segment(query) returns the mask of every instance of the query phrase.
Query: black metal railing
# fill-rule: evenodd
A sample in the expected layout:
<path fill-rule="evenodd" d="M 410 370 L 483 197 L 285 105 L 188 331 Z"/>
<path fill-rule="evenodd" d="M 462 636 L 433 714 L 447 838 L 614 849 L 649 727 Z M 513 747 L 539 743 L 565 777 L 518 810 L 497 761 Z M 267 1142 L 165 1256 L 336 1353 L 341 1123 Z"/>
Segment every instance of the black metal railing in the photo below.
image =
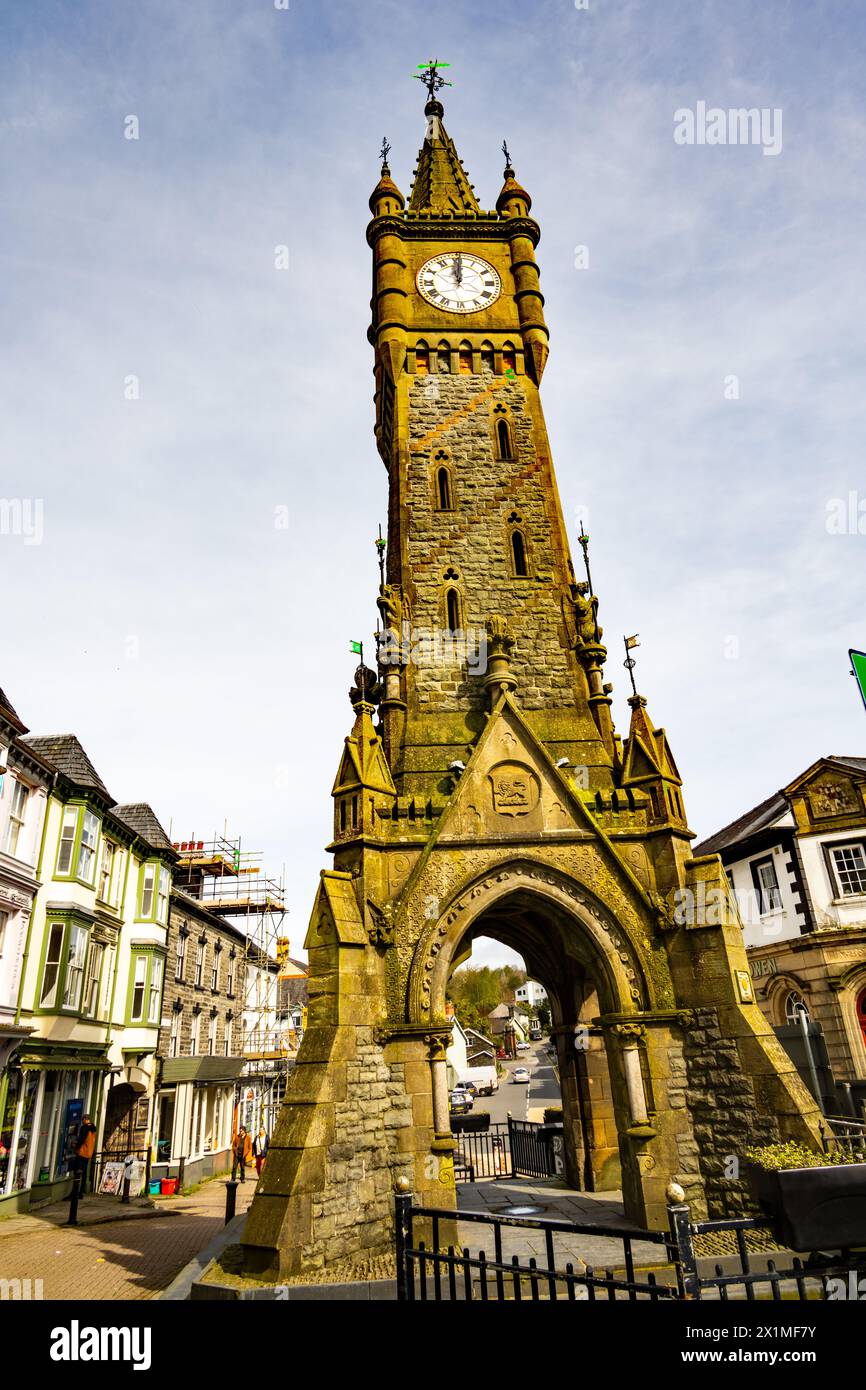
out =
<path fill-rule="evenodd" d="M 457 1181 L 474 1181 L 484 1178 L 502 1178 L 516 1176 L 546 1178 L 552 1176 L 555 1170 L 551 1146 L 540 1138 L 541 1125 L 532 1122 L 516 1120 L 509 1116 L 507 1122 L 490 1125 L 488 1129 L 477 1131 L 455 1127 L 454 1138 L 457 1146 L 454 1158 Z"/>
<path fill-rule="evenodd" d="M 835 1150 L 842 1150 L 866 1157 L 866 1123 L 850 1119 L 846 1117 L 825 1116 L 820 1126 L 822 1142 L 825 1152 L 831 1153 Z"/>
<path fill-rule="evenodd" d="M 398 1298 L 403 1301 L 535 1301 L 658 1300 L 680 1297 L 675 1282 L 677 1268 L 668 1233 L 643 1231 L 639 1228 L 583 1225 L 567 1221 L 530 1217 L 511 1217 L 478 1212 L 450 1212 L 413 1205 L 411 1193 L 396 1194 L 396 1254 Z M 601 1270 L 561 1254 L 561 1240 L 581 1234 L 613 1237 L 621 1244 L 621 1262 Z M 493 1251 L 443 1244 L 442 1235 L 458 1221 L 472 1224 L 492 1234 Z M 515 1228 L 535 1232 L 545 1251 L 543 1258 L 506 1256 L 502 1233 Z M 638 1278 L 634 1248 L 636 1241 L 662 1247 L 661 1279 L 652 1271 Z M 420 1222 L 430 1230 L 430 1239 L 416 1238 Z"/>
<path fill-rule="evenodd" d="M 866 1255 L 845 1250 L 810 1256 L 804 1261 L 783 1248 L 772 1250 L 764 1218 L 743 1218 L 693 1222 L 685 1201 L 669 1200 L 667 1232 L 618 1225 L 586 1224 L 537 1216 L 514 1216 L 474 1211 L 452 1211 L 415 1205 L 410 1191 L 397 1191 L 395 1217 L 398 1299 L 404 1301 L 593 1301 L 730 1300 L 761 1301 L 846 1299 L 857 1296 L 858 1278 L 866 1274 Z M 575 1250 L 581 1236 L 612 1240 L 620 1249 L 602 1270 L 583 1260 Z M 507 1248 L 507 1235 L 516 1231 L 531 1232 L 545 1254 L 512 1254 Z M 469 1226 L 487 1239 L 487 1249 L 458 1244 Z M 727 1248 L 725 1255 L 702 1255 L 701 1247 Z"/>

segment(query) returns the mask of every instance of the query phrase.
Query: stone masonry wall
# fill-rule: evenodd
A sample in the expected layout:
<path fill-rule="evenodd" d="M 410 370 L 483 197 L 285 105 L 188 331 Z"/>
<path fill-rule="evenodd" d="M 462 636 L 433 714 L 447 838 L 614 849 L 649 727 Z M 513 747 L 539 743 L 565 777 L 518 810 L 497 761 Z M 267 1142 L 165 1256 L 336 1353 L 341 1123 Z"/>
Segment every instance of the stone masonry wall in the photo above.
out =
<path fill-rule="evenodd" d="M 518 678 L 522 708 L 536 709 L 573 701 L 575 682 L 574 658 L 563 646 L 562 602 L 567 581 L 563 560 L 554 543 L 549 510 L 555 506 L 548 461 L 538 456 L 523 384 L 484 372 L 479 375 L 432 375 L 416 377 L 410 388 L 410 449 L 408 497 L 411 514 L 408 538 L 413 627 L 437 631 L 444 627 L 445 572 L 451 567 L 459 576 L 454 584 L 461 597 L 463 627 L 482 632 L 487 615 L 495 613 L 508 617 L 516 643 L 511 664 Z M 467 702 L 482 703 L 479 682 L 466 682 L 463 665 L 457 661 L 413 665 L 419 707 L 445 711 L 464 709 Z M 528 578 L 513 577 L 509 517 L 516 511 L 526 546 Z M 494 443 L 495 406 L 505 405 L 515 456 L 512 460 L 498 460 Z M 436 510 L 435 474 L 444 461 L 451 470 L 453 511 Z"/>
<path fill-rule="evenodd" d="M 358 1259 L 359 1243 L 362 1253 L 385 1253 L 391 1249 L 390 1236 L 382 1237 L 392 1229 L 394 1173 L 392 1169 L 395 1131 L 412 1125 L 412 1101 L 405 1089 L 404 1064 L 384 1062 L 381 1046 L 374 1042 L 371 1028 L 357 1028 L 355 1059 L 346 1064 L 347 1099 L 334 1106 L 334 1137 L 327 1150 L 324 1187 L 312 1199 L 313 1241 L 304 1251 L 304 1268 L 315 1269 L 350 1257 Z"/>
<path fill-rule="evenodd" d="M 696 1010 L 694 1026 L 686 1029 L 683 1053 L 684 1070 L 678 1069 L 681 1085 L 668 1092 L 671 1105 L 685 1103 L 693 1120 L 694 1138 L 683 1136 L 680 1158 L 682 1174 L 701 1173 L 704 1179 L 710 1217 L 739 1216 L 751 1212 L 753 1206 L 745 1180 L 726 1176 L 726 1166 L 736 1157 L 742 1171 L 745 1147 L 779 1141 L 779 1129 L 774 1117 L 759 1112 L 752 1082 L 742 1071 L 736 1039 L 723 1037 L 715 1008 Z"/>

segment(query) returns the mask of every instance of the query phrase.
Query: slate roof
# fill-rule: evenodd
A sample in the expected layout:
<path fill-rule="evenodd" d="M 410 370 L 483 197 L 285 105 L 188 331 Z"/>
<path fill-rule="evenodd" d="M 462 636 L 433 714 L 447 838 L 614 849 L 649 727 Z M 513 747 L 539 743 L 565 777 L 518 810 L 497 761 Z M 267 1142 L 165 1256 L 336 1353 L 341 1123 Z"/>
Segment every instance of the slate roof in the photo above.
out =
<path fill-rule="evenodd" d="M 752 835 L 770 825 L 789 808 L 788 800 L 781 792 L 777 792 L 730 824 L 693 847 L 692 856 L 698 856 L 720 852 L 724 849 L 747 840 Z M 822 761 L 834 763 L 858 772 L 866 772 L 866 758 L 831 755 Z"/>
<path fill-rule="evenodd" d="M 96 790 L 110 802 L 112 798 L 77 737 L 73 734 L 46 736 L 26 735 L 20 741 L 31 749 L 77 786 Z"/>
<path fill-rule="evenodd" d="M 20 722 L 20 718 L 4 691 L 0 687 L 0 707 Z"/>
<path fill-rule="evenodd" d="M 112 807 L 112 814 L 122 821 L 150 846 L 155 849 L 172 849 L 172 844 L 149 804 L 145 803 L 134 803 L 126 805 L 116 805 Z"/>

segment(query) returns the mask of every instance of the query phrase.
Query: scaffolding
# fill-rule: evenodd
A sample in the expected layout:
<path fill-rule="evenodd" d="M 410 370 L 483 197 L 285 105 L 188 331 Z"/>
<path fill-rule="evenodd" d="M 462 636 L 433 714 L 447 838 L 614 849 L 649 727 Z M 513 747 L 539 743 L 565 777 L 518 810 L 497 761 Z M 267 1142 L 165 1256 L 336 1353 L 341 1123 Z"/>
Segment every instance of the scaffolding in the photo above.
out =
<path fill-rule="evenodd" d="M 304 968 L 290 962 L 289 941 L 286 931 L 285 870 L 279 879 L 264 874 L 262 853 L 243 849 L 242 840 L 216 834 L 206 840 L 190 839 L 173 842 L 179 861 L 174 875 L 178 887 L 239 930 L 244 939 L 243 1054 L 246 1062 L 236 1090 L 240 1121 L 255 1132 L 261 1124 L 272 1134 L 303 1031 L 287 1009 L 281 984 L 283 978 L 299 977 Z"/>

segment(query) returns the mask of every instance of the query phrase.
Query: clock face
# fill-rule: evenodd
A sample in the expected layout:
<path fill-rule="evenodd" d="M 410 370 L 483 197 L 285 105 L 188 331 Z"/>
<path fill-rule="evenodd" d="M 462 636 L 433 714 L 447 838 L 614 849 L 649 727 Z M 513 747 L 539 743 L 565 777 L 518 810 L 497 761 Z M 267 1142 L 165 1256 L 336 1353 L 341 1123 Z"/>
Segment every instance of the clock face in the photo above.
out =
<path fill-rule="evenodd" d="M 485 261 L 477 256 L 457 251 L 444 253 L 429 260 L 421 267 L 416 278 L 417 287 L 423 298 L 436 307 L 452 313 L 469 313 L 488 307 L 500 296 L 501 282 L 498 273 Z"/>

